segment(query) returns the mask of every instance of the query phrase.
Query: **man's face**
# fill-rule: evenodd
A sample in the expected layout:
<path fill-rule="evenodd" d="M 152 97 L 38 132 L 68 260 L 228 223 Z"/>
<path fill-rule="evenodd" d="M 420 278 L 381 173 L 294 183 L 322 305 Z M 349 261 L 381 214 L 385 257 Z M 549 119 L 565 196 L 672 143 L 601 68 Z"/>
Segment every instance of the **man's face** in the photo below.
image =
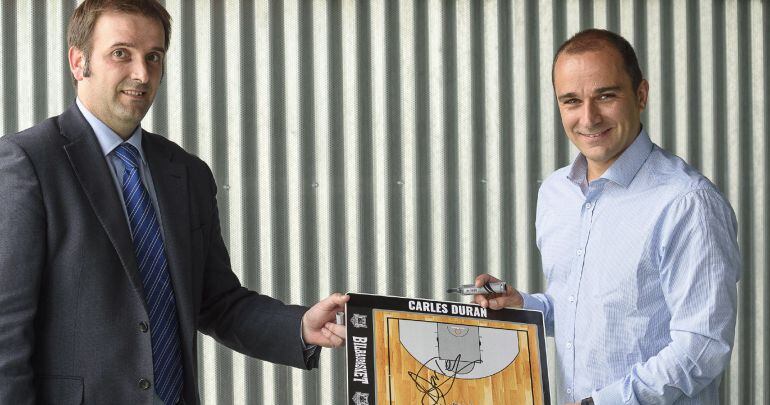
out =
<path fill-rule="evenodd" d="M 126 140 L 140 122 L 152 104 L 161 79 L 163 67 L 165 33 L 159 21 L 151 18 L 136 14 L 109 12 L 101 15 L 96 22 L 91 39 L 92 43 L 88 67 L 88 77 L 84 75 L 86 64 L 85 56 L 81 50 L 72 47 L 69 54 L 70 67 L 78 83 L 77 89 L 78 97 L 92 113 Z"/>
<path fill-rule="evenodd" d="M 621 55 L 614 48 L 606 47 L 599 50 L 574 54 L 564 53 L 559 56 L 554 67 L 554 87 L 564 129 L 568 137 L 587 159 L 589 181 L 601 176 L 627 147 L 633 142 L 640 129 L 640 115 L 647 103 L 648 84 L 643 80 L 638 89 L 632 88 L 631 79 L 624 69 Z"/>

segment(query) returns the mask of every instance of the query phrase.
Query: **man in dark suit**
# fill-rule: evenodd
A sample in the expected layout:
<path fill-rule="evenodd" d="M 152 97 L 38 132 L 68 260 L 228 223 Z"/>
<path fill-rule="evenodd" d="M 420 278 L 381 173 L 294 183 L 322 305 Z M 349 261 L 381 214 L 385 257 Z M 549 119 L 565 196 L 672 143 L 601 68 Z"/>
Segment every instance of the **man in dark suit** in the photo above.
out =
<path fill-rule="evenodd" d="M 78 100 L 65 112 L 20 133 L 0 138 L 0 369 L 0 404 L 59 403 L 198 404 L 196 330 L 203 331 L 234 350 L 269 361 L 304 368 L 316 367 L 319 346 L 334 347 L 344 343 L 345 327 L 334 324 L 335 312 L 342 310 L 347 297 L 336 293 L 310 308 L 290 306 L 242 287 L 230 267 L 230 261 L 220 231 L 213 176 L 204 162 L 162 137 L 142 130 L 139 124 L 152 103 L 162 76 L 170 29 L 168 12 L 155 0 L 86 0 L 76 9 L 69 26 L 69 63 L 77 90 Z"/>

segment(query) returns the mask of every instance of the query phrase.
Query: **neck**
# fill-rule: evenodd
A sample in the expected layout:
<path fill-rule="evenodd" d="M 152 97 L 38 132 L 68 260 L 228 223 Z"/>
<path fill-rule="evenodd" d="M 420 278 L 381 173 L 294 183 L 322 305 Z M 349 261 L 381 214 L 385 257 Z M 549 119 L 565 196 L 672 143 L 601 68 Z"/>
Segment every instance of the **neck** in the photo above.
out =
<path fill-rule="evenodd" d="M 597 179 L 602 176 L 604 172 L 608 169 L 609 165 L 601 165 L 594 163 L 588 162 L 586 176 L 587 181 L 590 182 Z"/>
<path fill-rule="evenodd" d="M 114 122 L 115 120 L 106 119 L 106 114 L 103 114 L 101 110 L 93 107 L 90 103 L 79 95 L 79 99 L 83 106 L 95 117 L 114 132 L 122 139 L 125 141 L 131 137 L 139 124 L 139 122 L 133 123 L 129 123 L 125 125 L 121 122 Z"/>

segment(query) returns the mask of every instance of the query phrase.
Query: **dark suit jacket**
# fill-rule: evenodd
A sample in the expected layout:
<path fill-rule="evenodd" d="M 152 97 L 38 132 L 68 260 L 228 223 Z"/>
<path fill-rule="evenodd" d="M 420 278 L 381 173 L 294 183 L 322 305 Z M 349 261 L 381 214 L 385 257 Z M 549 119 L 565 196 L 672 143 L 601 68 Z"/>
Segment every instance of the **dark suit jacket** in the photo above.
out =
<path fill-rule="evenodd" d="M 74 104 L 65 112 L 22 132 L 0 138 L 0 342 L 0 404 L 54 403 L 59 404 L 152 404 L 153 389 L 141 389 L 139 380 L 153 375 L 150 333 L 143 326 L 149 319 L 129 231 L 121 201 L 93 130 Z M 196 330 L 202 331 L 235 350 L 268 361 L 306 368 L 300 340 L 300 320 L 306 308 L 285 305 L 275 299 L 244 289 L 230 268 L 230 260 L 221 236 L 213 176 L 205 163 L 159 135 L 143 132 L 143 148 L 154 180 L 172 282 L 176 296 L 184 370 L 183 400 L 188 404 L 198 404 Z"/>

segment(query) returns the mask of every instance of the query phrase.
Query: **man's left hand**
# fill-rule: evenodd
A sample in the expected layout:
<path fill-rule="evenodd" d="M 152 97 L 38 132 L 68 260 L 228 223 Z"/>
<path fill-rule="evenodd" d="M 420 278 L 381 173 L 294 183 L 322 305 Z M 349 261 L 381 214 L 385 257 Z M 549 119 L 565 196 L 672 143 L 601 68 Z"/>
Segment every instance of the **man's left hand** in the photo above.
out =
<path fill-rule="evenodd" d="M 316 345 L 324 347 L 337 347 L 341 346 L 345 343 L 346 335 L 346 326 L 336 324 L 336 313 L 343 311 L 345 303 L 349 300 L 349 296 L 338 293 L 334 293 L 311 307 L 304 315 L 302 321 L 302 337 L 306 345 Z"/>

